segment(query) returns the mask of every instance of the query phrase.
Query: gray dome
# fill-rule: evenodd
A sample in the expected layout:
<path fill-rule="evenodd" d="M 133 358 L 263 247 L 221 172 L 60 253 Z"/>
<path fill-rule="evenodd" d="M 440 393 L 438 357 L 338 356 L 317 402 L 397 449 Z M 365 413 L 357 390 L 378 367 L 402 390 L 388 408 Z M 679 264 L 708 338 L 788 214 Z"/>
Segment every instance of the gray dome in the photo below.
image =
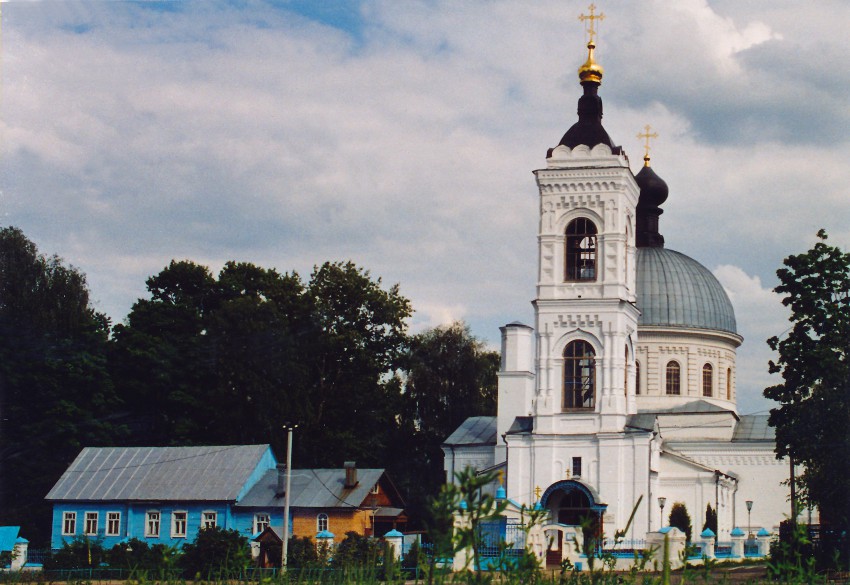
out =
<path fill-rule="evenodd" d="M 693 259 L 676 251 L 658 247 L 639 247 L 636 251 L 636 290 L 637 306 L 641 312 L 638 325 L 698 328 L 736 333 L 736 321 L 732 304 L 720 283 L 709 270 Z"/>

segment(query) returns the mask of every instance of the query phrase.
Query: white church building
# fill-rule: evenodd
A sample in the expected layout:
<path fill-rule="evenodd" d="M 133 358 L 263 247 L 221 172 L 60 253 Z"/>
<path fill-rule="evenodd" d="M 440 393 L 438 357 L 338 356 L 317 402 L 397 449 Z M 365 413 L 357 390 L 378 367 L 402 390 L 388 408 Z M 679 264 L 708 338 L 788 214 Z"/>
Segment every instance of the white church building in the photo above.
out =
<path fill-rule="evenodd" d="M 626 539 L 639 540 L 665 526 L 673 503 L 685 503 L 696 535 L 701 534 L 707 505 L 718 513 L 717 541 L 728 541 L 734 530 L 775 534 L 788 509 L 788 463 L 774 458 L 774 430 L 767 425 L 767 415 L 739 415 L 736 402 L 736 351 L 744 339 L 737 333 L 735 313 L 727 293 L 709 270 L 694 259 L 666 247 L 659 229 L 660 206 L 668 197 L 668 187 L 650 166 L 648 154 L 638 174 L 632 173 L 626 153 L 610 139 L 602 124 L 602 101 L 597 92 L 604 72 L 595 61 L 592 36 L 586 61 L 578 71 L 583 93 L 578 102 L 578 120 L 547 154 L 544 167 L 534 172 L 539 193 L 538 268 L 533 327 L 515 322 L 502 327 L 501 367 L 498 377 L 498 414 L 494 417 L 473 417 L 464 422 L 443 444 L 447 478 L 466 467 L 502 471 L 505 494 L 514 507 L 539 505 L 548 510 L 550 524 L 577 525 L 582 517 L 595 517 L 599 533 L 610 537 L 623 528 L 640 500 Z"/>

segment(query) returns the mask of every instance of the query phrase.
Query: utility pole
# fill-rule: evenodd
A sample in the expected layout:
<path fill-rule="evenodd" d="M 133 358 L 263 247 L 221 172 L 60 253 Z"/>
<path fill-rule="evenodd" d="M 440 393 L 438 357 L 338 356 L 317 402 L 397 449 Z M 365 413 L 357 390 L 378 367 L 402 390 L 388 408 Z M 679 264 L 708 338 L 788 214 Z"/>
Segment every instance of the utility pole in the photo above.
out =
<path fill-rule="evenodd" d="M 288 432 L 287 443 L 286 470 L 285 485 L 284 510 L 282 544 L 282 570 L 287 567 L 288 544 L 290 528 L 289 524 L 290 506 L 290 491 L 291 479 L 293 430 L 299 425 L 285 425 L 284 428 Z"/>
<path fill-rule="evenodd" d="M 793 527 L 796 528 L 797 522 L 796 495 L 796 486 L 795 469 L 793 456 L 789 455 L 790 473 L 790 489 L 791 511 L 791 522 Z"/>

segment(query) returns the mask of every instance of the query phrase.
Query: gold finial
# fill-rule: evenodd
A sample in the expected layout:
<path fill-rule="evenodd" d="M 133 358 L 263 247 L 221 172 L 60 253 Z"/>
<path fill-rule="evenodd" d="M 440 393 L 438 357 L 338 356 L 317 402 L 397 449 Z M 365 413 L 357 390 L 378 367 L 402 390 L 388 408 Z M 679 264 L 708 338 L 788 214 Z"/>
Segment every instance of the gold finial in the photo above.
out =
<path fill-rule="evenodd" d="M 568 479 L 570 479 L 571 475 L 571 471 L 568 466 L 568 468 L 565 471 L 565 477 Z"/>
<path fill-rule="evenodd" d="M 594 26 L 594 21 L 599 20 L 599 21 L 604 20 L 605 16 L 603 12 L 598 15 L 594 14 L 596 8 L 594 4 L 590 4 L 588 8 L 590 15 L 579 14 L 579 20 L 583 22 L 588 21 L 586 31 L 589 37 L 588 44 L 594 44 L 594 38 L 598 33 Z"/>
<path fill-rule="evenodd" d="M 604 13 L 595 14 L 596 7 L 592 3 L 588 8 L 590 15 L 586 15 L 582 14 L 578 17 L 580 21 L 587 22 L 586 32 L 589 38 L 587 45 L 588 51 L 588 56 L 586 61 L 578 70 L 580 82 L 589 81 L 600 84 L 604 71 L 602 67 L 594 61 L 594 49 L 596 48 L 595 37 L 599 35 L 595 27 L 594 22 L 603 20 L 605 16 Z"/>
<path fill-rule="evenodd" d="M 504 484 L 504 475 L 505 475 L 503 470 L 499 470 L 498 473 L 498 478 L 500 486 L 503 486 Z"/>
<path fill-rule="evenodd" d="M 542 490 L 540 486 L 539 485 L 535 487 L 534 492 L 536 499 L 539 500 L 541 496 L 542 492 Z"/>
<path fill-rule="evenodd" d="M 640 139 L 645 139 L 645 143 L 644 145 L 645 151 L 644 162 L 646 167 L 650 166 L 649 162 L 650 160 L 649 154 L 650 148 L 650 139 L 655 138 L 659 138 L 657 132 L 650 133 L 651 126 L 646 124 L 644 133 L 640 133 L 636 136 Z"/>

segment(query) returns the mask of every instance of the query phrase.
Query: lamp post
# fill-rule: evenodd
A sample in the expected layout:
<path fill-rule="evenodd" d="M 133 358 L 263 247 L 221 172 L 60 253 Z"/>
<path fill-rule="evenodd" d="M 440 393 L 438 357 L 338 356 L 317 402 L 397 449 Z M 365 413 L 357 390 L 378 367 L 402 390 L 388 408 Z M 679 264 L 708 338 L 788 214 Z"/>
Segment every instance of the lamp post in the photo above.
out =
<path fill-rule="evenodd" d="M 666 502 L 666 497 L 658 497 L 658 502 L 660 509 L 660 523 L 659 530 L 661 527 L 662 529 L 664 524 L 663 519 L 663 513 Z"/>
<path fill-rule="evenodd" d="M 746 503 L 746 507 L 748 511 L 748 540 L 753 538 L 751 527 L 751 512 L 753 504 L 753 500 L 748 500 L 744 503 Z"/>
<path fill-rule="evenodd" d="M 288 539 L 290 529 L 289 524 L 290 496 L 290 483 L 291 475 L 292 453 L 293 431 L 299 425 L 285 425 L 283 428 L 287 431 L 288 435 L 287 442 L 287 450 L 286 467 L 284 509 L 282 544 L 282 569 L 287 567 Z"/>

